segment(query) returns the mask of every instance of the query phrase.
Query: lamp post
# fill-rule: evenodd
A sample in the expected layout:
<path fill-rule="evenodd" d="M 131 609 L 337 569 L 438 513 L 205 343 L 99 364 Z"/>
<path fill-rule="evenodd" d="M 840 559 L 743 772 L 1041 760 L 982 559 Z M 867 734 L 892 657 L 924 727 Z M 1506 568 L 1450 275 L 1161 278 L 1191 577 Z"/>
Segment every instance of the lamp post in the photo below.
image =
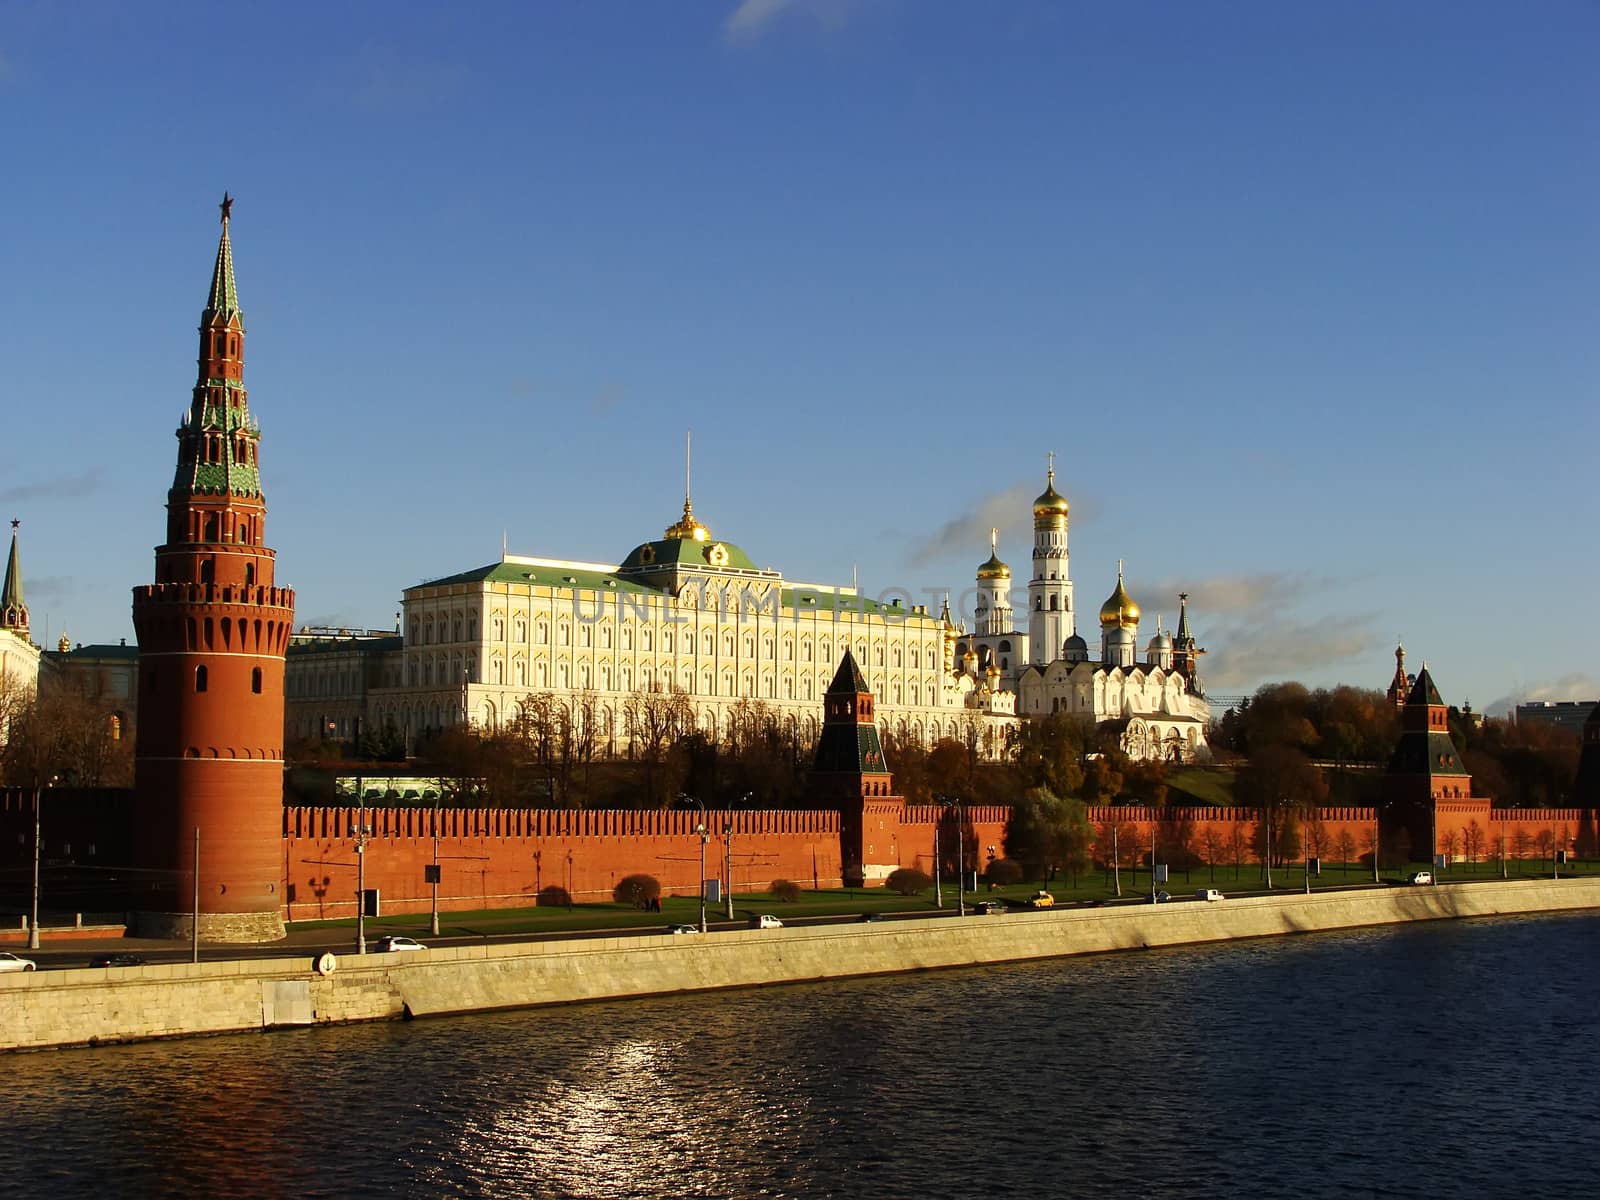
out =
<path fill-rule="evenodd" d="M 566 854 L 567 880 L 568 910 L 571 912 L 573 907 L 573 895 L 572 891 L 573 883 L 573 853 L 570 849 Z"/>
<path fill-rule="evenodd" d="M 933 854 L 934 876 L 936 891 L 936 907 L 942 908 L 942 877 L 940 857 L 940 839 L 939 824 L 936 820 L 934 827 L 934 841 Z"/>
<path fill-rule="evenodd" d="M 39 930 L 39 911 L 41 868 L 41 853 L 40 849 L 41 825 L 42 789 L 36 787 L 34 797 L 35 818 L 34 825 L 32 900 L 29 927 L 28 948 L 34 950 L 40 949 Z"/>
<path fill-rule="evenodd" d="M 357 954 L 362 955 L 366 954 L 365 919 L 364 854 L 370 829 L 365 822 L 364 808 L 358 810 L 358 823 L 355 849 L 358 857 L 357 931 L 356 950 Z"/>
<path fill-rule="evenodd" d="M 1112 819 L 1113 849 L 1112 861 L 1113 871 L 1114 890 L 1116 897 L 1120 898 L 1122 894 L 1120 882 L 1120 861 L 1119 834 L 1118 825 L 1115 818 Z"/>
<path fill-rule="evenodd" d="M 433 843 L 433 859 L 431 875 L 431 895 L 430 936 L 438 937 L 440 932 L 439 920 L 438 897 L 440 878 L 440 810 L 441 796 L 436 794 L 432 825 Z"/>
<path fill-rule="evenodd" d="M 199 873 L 200 859 L 200 828 L 196 826 L 194 832 L 194 844 L 192 878 L 192 894 L 191 961 L 196 964 L 199 962 L 199 941 L 200 877 Z"/>
<path fill-rule="evenodd" d="M 1265 882 L 1266 890 L 1271 891 L 1273 886 L 1271 877 L 1272 855 L 1273 808 L 1269 800 L 1266 810 L 1265 823 L 1265 843 L 1266 847 L 1265 864 Z"/>
<path fill-rule="evenodd" d="M 700 836 L 699 927 L 700 931 L 703 935 L 707 930 L 705 860 L 707 843 L 709 839 L 709 831 L 707 823 L 707 810 L 702 800 L 680 793 L 679 799 L 682 803 L 695 805 L 699 810 L 701 816 L 694 830 Z"/>
<path fill-rule="evenodd" d="M 961 797 L 941 798 L 941 804 L 946 811 L 954 811 L 956 818 L 957 852 L 957 874 L 958 916 L 964 916 L 965 912 L 964 824 Z"/>

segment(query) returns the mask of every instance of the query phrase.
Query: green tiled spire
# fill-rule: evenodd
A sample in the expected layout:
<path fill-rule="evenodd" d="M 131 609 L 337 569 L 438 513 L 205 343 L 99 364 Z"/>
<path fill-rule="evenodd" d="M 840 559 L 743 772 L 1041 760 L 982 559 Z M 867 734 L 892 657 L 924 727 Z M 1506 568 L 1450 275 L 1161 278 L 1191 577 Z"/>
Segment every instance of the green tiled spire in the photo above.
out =
<path fill-rule="evenodd" d="M 206 324 L 225 323 L 238 313 L 239 308 L 229 233 L 229 222 L 232 199 L 225 193 L 222 209 L 222 234 L 219 244 L 209 299 L 205 314 Z"/>

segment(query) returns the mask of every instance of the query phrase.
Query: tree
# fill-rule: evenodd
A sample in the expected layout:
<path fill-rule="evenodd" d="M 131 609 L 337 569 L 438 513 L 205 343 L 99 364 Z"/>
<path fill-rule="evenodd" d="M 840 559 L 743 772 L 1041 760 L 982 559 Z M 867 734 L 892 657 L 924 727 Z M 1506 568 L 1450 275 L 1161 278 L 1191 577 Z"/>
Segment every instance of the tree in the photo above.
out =
<path fill-rule="evenodd" d="M 907 897 L 914 896 L 933 886 L 933 879 L 922 871 L 912 868 L 898 868 L 887 876 L 884 884 L 888 889 Z"/>
<path fill-rule="evenodd" d="M 1006 858 L 1019 862 L 1028 874 L 1048 882 L 1052 867 L 1081 871 L 1091 837 L 1091 827 L 1082 800 L 1061 797 L 1041 786 L 1027 790 L 1012 808 L 1004 839 Z"/>
<path fill-rule="evenodd" d="M 671 793 L 659 787 L 661 771 L 668 752 L 675 742 L 694 728 L 694 712 L 685 693 L 655 685 L 647 690 L 636 690 L 628 696 L 624 706 L 625 721 L 632 746 L 644 768 L 645 784 L 644 806 L 651 808 L 665 807 Z"/>
<path fill-rule="evenodd" d="M 0 695 L 0 726 L 5 739 L 0 748 L 0 781 L 15 787 L 65 786 L 87 788 L 131 786 L 133 773 L 133 740 L 130 729 L 113 718 L 112 701 L 89 688 L 71 683 L 58 683 L 37 691 L 10 683 Z"/>
<path fill-rule="evenodd" d="M 1084 780 L 1084 755 L 1092 740 L 1092 724 L 1084 717 L 1056 711 L 1041 720 L 1023 722 L 1013 743 L 1012 760 L 1023 788 L 1042 787 L 1059 796 L 1080 795 Z"/>
<path fill-rule="evenodd" d="M 628 904 L 636 908 L 649 908 L 661 896 L 661 886 L 656 878 L 647 874 L 637 873 L 626 876 L 615 885 L 612 896 L 617 903 Z"/>
<path fill-rule="evenodd" d="M 1347 828 L 1341 828 L 1335 839 L 1334 851 L 1347 872 L 1356 855 L 1356 845 L 1354 837 Z"/>

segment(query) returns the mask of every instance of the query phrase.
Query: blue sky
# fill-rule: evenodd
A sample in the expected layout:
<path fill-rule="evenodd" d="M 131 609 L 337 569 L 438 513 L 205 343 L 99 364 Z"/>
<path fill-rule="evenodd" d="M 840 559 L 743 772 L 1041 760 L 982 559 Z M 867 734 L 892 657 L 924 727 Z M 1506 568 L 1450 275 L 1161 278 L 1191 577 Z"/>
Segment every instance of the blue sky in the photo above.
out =
<path fill-rule="evenodd" d="M 614 561 L 673 521 L 681 504 L 683 430 L 694 428 L 696 512 L 714 531 L 790 577 L 962 595 L 999 524 L 1001 554 L 1026 581 L 1030 503 L 1052 449 L 1072 512 L 1072 570 L 1087 636 L 1122 558 L 1150 634 L 1186 588 L 1211 690 L 1234 694 L 1278 678 L 1384 686 L 1397 634 L 1454 702 L 1600 696 L 1594 621 L 1600 586 L 1594 535 L 1600 234 L 1600 9 L 1591 3 L 936 3 L 925 0 L 749 0 L 719 3 L 131 5 L 9 2 L 0 7 L 0 111 L 6 179 L 0 190 L 0 515 L 23 519 L 23 563 L 37 641 L 131 638 L 129 588 L 151 577 L 225 189 L 237 196 L 233 227 L 252 407 L 262 425 L 269 536 L 304 623 L 390 626 L 404 586 L 518 553 Z"/>

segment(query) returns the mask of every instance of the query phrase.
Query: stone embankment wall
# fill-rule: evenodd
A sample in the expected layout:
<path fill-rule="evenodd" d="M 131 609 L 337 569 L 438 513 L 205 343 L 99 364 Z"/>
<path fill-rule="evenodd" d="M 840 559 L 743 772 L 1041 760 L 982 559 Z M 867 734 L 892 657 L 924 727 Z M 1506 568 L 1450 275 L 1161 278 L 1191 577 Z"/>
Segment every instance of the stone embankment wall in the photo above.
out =
<path fill-rule="evenodd" d="M 680 936 L 642 936 L 432 949 L 418 954 L 349 956 L 329 976 L 317 975 L 309 957 L 99 970 L 91 969 L 0 975 L 0 1049 L 34 1048 L 181 1035 L 443 1014 L 960 966 L 1424 920 L 1600 907 L 1600 878 L 1363 890 L 1027 913 L 959 919 L 943 917 Z"/>

